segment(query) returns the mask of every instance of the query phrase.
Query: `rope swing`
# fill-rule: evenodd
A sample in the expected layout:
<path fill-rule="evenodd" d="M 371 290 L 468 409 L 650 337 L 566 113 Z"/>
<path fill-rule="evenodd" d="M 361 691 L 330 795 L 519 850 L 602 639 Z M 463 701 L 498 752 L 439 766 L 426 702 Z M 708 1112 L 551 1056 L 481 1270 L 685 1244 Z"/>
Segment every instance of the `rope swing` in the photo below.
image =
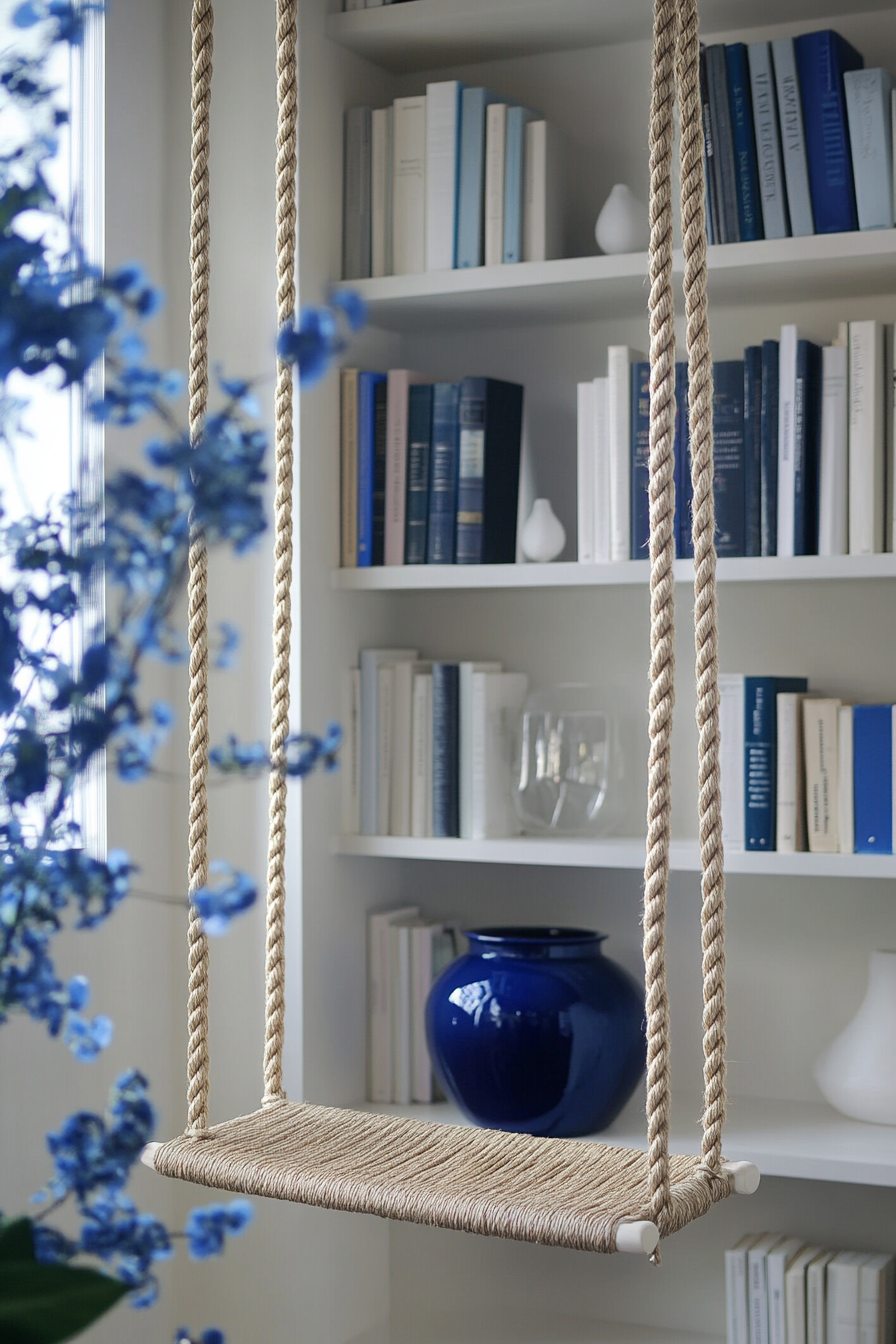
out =
<path fill-rule="evenodd" d="M 162 1174 L 221 1189 L 502 1237 L 601 1252 L 628 1250 L 659 1257 L 658 1244 L 735 1190 L 749 1194 L 759 1183 L 755 1166 L 722 1160 L 722 1129 L 725 1117 L 724 885 L 720 793 L 712 420 L 712 370 L 707 319 L 704 152 L 699 89 L 699 42 L 696 0 L 655 0 L 650 135 L 650 558 L 651 644 L 647 842 L 643 920 L 647 1031 L 647 1151 L 419 1121 L 287 1101 L 282 1082 L 285 958 L 285 773 L 272 770 L 268 861 L 264 1094 L 259 1111 L 212 1127 L 208 1111 L 208 947 L 197 911 L 191 906 L 189 940 L 188 1124 L 182 1137 L 146 1148 L 143 1160 Z M 681 114 L 680 168 L 693 502 L 699 813 L 702 890 L 704 1100 L 701 1156 L 670 1156 L 669 1010 L 664 961 L 671 811 L 670 748 L 674 687 L 674 309 L 672 285 L 672 161 L 676 97 Z M 206 339 L 209 279 L 208 150 L 212 49 L 211 0 L 193 0 L 193 35 L 190 430 L 193 441 L 201 431 L 208 390 Z M 293 455 L 292 369 L 280 361 L 276 387 L 276 511 L 271 756 L 276 766 L 288 731 Z M 207 879 L 208 660 L 205 545 L 199 528 L 193 528 L 190 555 L 190 895 Z M 277 0 L 277 240 L 279 324 L 291 319 L 295 306 L 297 107 L 295 0 Z"/>

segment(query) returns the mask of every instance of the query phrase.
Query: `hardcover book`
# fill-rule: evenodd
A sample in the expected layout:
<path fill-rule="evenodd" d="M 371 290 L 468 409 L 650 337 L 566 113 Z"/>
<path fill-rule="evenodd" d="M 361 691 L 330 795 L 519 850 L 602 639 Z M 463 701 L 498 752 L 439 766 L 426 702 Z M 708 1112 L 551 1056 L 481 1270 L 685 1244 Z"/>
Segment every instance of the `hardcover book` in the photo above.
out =
<path fill-rule="evenodd" d="M 458 415 L 459 431 L 459 455 L 455 560 L 459 564 L 484 564 L 513 563 L 515 559 L 524 388 L 518 384 L 490 378 L 467 377 L 460 384 Z"/>
<path fill-rule="evenodd" d="M 857 705 L 853 707 L 853 760 L 855 853 L 893 853 L 893 706 L 885 705 Z"/>
<path fill-rule="evenodd" d="M 343 567 L 355 567 L 358 562 L 358 369 L 345 367 L 340 370 L 340 500 L 341 506 L 340 525 L 340 562 Z"/>
<path fill-rule="evenodd" d="M 741 241 L 753 241 L 764 237 L 761 211 L 756 146 L 754 135 L 750 81 L 746 46 L 742 43 L 728 44 L 725 49 L 729 98 L 729 107 L 734 148 L 738 219 Z"/>
<path fill-rule="evenodd" d="M 791 231 L 792 236 L 807 236 L 815 232 L 810 191 L 803 118 L 803 109 L 792 38 L 781 38 L 771 42 L 780 124 L 783 162 Z"/>
<path fill-rule="evenodd" d="M 781 147 L 778 111 L 770 46 L 768 42 L 759 42 L 748 45 L 748 59 L 750 71 L 754 128 L 757 152 L 757 166 L 759 181 L 759 196 L 762 213 L 764 236 L 768 239 L 775 239 L 789 236 L 790 228 Z"/>
<path fill-rule="evenodd" d="M 486 137 L 486 109 L 489 104 L 500 101 L 500 96 L 485 88 L 464 87 L 461 97 L 461 136 L 456 266 L 460 268 L 478 267 L 484 264 L 483 241 Z"/>
<path fill-rule="evenodd" d="M 462 661 L 458 664 L 459 750 L 458 789 L 459 801 L 459 834 L 461 838 L 473 839 L 473 783 L 477 728 L 474 721 L 473 700 L 474 674 L 498 673 L 502 670 L 500 662 L 484 662 Z"/>
<path fill-rule="evenodd" d="M 409 386 L 408 400 L 407 492 L 405 514 L 405 564 L 422 564 L 426 562 L 429 503 L 429 479 L 431 459 L 433 384 L 420 384 Z"/>
<path fill-rule="evenodd" d="M 828 698 L 806 698 L 803 702 L 803 723 L 807 832 L 809 852 L 830 853 L 839 852 L 839 777 L 838 754 L 840 700 Z"/>
<path fill-rule="evenodd" d="M 542 119 L 529 122 L 525 128 L 525 155 L 523 179 L 524 194 L 522 240 L 522 260 L 527 262 L 549 260 L 561 257 L 563 253 L 565 170 L 564 143 L 558 129 L 551 123 Z"/>
<path fill-rule="evenodd" d="M 346 109 L 344 125 L 343 243 L 343 279 L 368 278 L 371 273 L 371 157 L 372 111 L 369 106 Z"/>
<path fill-rule="evenodd" d="M 429 480 L 429 510 L 427 534 L 427 564 L 454 564 L 457 501 L 458 445 L 458 416 L 460 385 L 456 383 L 438 383 L 433 386 L 432 439 Z"/>
<path fill-rule="evenodd" d="M 804 116 L 804 128 L 815 231 L 819 233 L 831 233 L 857 229 L 858 225 L 843 78 L 846 71 L 860 69 L 864 63 L 863 57 L 835 31 L 825 30 L 799 36 L 794 41 Z"/>
<path fill-rule="evenodd" d="M 714 471 L 714 490 L 717 552 L 719 556 L 743 556 L 745 552 L 745 466 L 744 443 L 744 360 L 714 361 L 713 431 L 715 448 Z"/>
<path fill-rule="evenodd" d="M 373 110 L 372 117 L 371 219 L 371 276 L 382 277 L 392 274 L 392 194 L 393 166 L 393 125 L 394 109 L 390 106 L 386 108 Z"/>
<path fill-rule="evenodd" d="M 615 561 L 630 559 L 631 531 L 631 364 L 644 360 L 645 356 L 627 346 L 609 346 L 608 351 L 608 381 L 607 396 L 609 433 L 608 438 L 610 530 L 610 560 Z"/>
<path fill-rule="evenodd" d="M 744 555 L 749 556 L 761 556 L 762 432 L 761 415 L 762 393 L 762 346 L 750 346 L 744 350 L 744 488 L 745 512 Z"/>
<path fill-rule="evenodd" d="M 740 241 L 736 160 L 728 89 L 727 64 L 724 44 L 716 44 L 706 48 L 708 85 L 713 131 L 714 186 L 718 189 L 718 216 L 722 234 L 717 240 L 727 244 Z"/>
<path fill-rule="evenodd" d="M 821 413 L 818 555 L 844 555 L 848 553 L 848 349 L 841 345 L 832 345 L 822 348 L 822 388 Z"/>
<path fill-rule="evenodd" d="M 873 554 L 883 551 L 885 533 L 886 479 L 885 475 L 884 376 L 884 345 L 882 324 L 874 319 L 849 322 L 849 554 Z"/>
<path fill-rule="evenodd" d="M 523 256 L 524 173 L 526 128 L 531 121 L 540 118 L 540 114 L 522 106 L 510 106 L 507 114 L 505 156 L 505 193 L 503 250 L 502 259 L 505 264 L 521 262 Z"/>
<path fill-rule="evenodd" d="M 385 554 L 386 470 L 387 448 L 387 377 L 381 374 L 373 389 L 374 411 L 374 441 L 371 562 L 372 566 L 383 566 Z"/>
<path fill-rule="evenodd" d="M 427 100 L 425 95 L 395 99 L 393 106 L 393 200 L 392 219 L 393 241 L 393 273 L 397 275 L 422 273 L 426 268 L 426 140 Z"/>
<path fill-rule="evenodd" d="M 508 104 L 495 102 L 486 108 L 486 157 L 484 213 L 484 261 L 487 266 L 502 264 L 503 260 L 504 235 L 505 178 L 506 142 L 508 111 Z"/>
<path fill-rule="evenodd" d="M 716 161 L 714 131 L 709 91 L 706 51 L 706 47 L 701 47 L 699 67 L 700 91 L 704 137 L 704 165 L 706 189 L 706 217 L 708 244 L 721 243 L 721 227 L 718 214 L 719 204 L 718 166 Z"/>
<path fill-rule="evenodd" d="M 375 496 L 377 486 L 376 471 L 376 439 L 377 423 L 376 390 L 380 385 L 385 390 L 386 374 L 362 371 L 358 375 L 358 415 L 357 448 L 358 457 L 357 478 L 358 519 L 357 528 L 357 566 L 368 567 L 374 564 Z M 383 445 L 384 449 L 384 427 L 383 423 Z"/>
<path fill-rule="evenodd" d="M 802 852 L 806 849 L 805 835 L 806 823 L 802 704 L 804 695 L 785 692 L 776 695 L 777 717 L 777 771 L 775 848 L 777 852 L 786 853 Z"/>
<path fill-rule="evenodd" d="M 437 837 L 459 837 L 459 668 L 457 663 L 434 662 L 432 667 L 433 689 L 432 711 L 433 715 L 433 835 Z"/>
<path fill-rule="evenodd" d="M 760 507 L 761 553 L 764 557 L 777 555 L 778 465 L 779 436 L 779 343 L 773 339 L 762 342 L 762 366 L 760 420 L 761 458 L 761 492 Z"/>
<path fill-rule="evenodd" d="M 461 123 L 461 97 L 463 85 L 455 80 L 427 83 L 426 106 L 426 269 L 431 272 L 453 269 L 455 265 L 458 207 Z"/>
<path fill-rule="evenodd" d="M 881 68 L 847 71 L 844 80 L 859 229 L 864 230 L 890 228 L 894 224 L 892 102 L 893 79 L 889 71 Z"/>
<path fill-rule="evenodd" d="M 794 418 L 794 555 L 812 555 L 818 552 L 819 471 L 821 422 L 821 348 L 808 340 L 798 340 L 797 347 Z"/>
<path fill-rule="evenodd" d="M 360 818 L 362 835 L 377 835 L 380 814 L 378 745 L 381 738 L 379 719 L 380 704 L 379 691 L 379 666 L 407 660 L 412 661 L 418 657 L 417 650 L 407 649 L 362 649 L 360 656 L 361 692 L 360 733 Z"/>
<path fill-rule="evenodd" d="M 421 382 L 421 375 L 405 369 L 390 369 L 387 375 L 386 416 L 385 527 L 384 564 L 401 566 L 405 561 L 405 547 L 407 491 L 409 391 L 411 384 Z"/>
<path fill-rule="evenodd" d="M 746 676 L 744 684 L 744 747 L 745 849 L 772 852 L 776 850 L 777 793 L 777 696 L 779 692 L 805 693 L 809 684 L 805 677 Z"/>

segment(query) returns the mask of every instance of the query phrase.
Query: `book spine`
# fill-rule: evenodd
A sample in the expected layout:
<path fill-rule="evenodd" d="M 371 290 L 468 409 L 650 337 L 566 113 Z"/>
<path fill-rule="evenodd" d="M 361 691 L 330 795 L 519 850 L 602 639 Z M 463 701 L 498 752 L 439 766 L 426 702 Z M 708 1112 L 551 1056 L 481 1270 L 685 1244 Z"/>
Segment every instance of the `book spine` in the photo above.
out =
<path fill-rule="evenodd" d="M 611 561 L 629 560 L 630 556 L 630 456 L 631 434 L 631 373 L 632 352 L 628 346 L 611 346 L 608 350 L 608 397 Z"/>
<path fill-rule="evenodd" d="M 412 1100 L 417 1103 L 431 1103 L 433 1099 L 432 1070 L 427 1047 L 425 1025 L 425 1010 L 427 998 L 433 981 L 432 968 L 432 942 L 436 930 L 435 926 L 419 926 L 411 929 L 411 1042 L 412 1064 L 411 1093 Z"/>
<path fill-rule="evenodd" d="M 838 797 L 839 819 L 839 848 L 841 853 L 853 853 L 855 849 L 854 804 L 853 788 L 854 776 L 853 753 L 853 707 L 849 705 L 840 705 L 838 712 Z"/>
<path fill-rule="evenodd" d="M 688 365 L 686 361 L 677 361 L 676 366 L 675 394 L 676 398 L 675 444 L 676 466 L 675 472 L 676 492 L 676 520 L 675 525 L 676 549 L 678 557 L 693 558 L 692 511 L 693 486 L 690 447 L 689 392 Z"/>
<path fill-rule="evenodd" d="M 822 348 L 822 385 L 820 459 L 818 553 L 827 556 L 848 554 L 848 399 L 847 376 L 848 352 L 845 346 L 833 345 Z"/>
<path fill-rule="evenodd" d="M 744 494 L 745 498 L 744 551 L 745 556 L 758 556 L 762 555 L 761 542 L 762 450 L 762 428 L 761 419 L 762 397 L 762 346 L 751 346 L 744 350 Z"/>
<path fill-rule="evenodd" d="M 358 369 L 342 368 L 340 372 L 340 387 L 341 419 L 340 427 L 341 449 L 340 455 L 341 515 L 340 544 L 341 566 L 354 568 L 358 562 Z"/>
<path fill-rule="evenodd" d="M 630 495 L 631 513 L 630 536 L 630 559 L 635 560 L 649 558 L 649 465 L 650 367 L 648 362 L 639 361 L 631 366 L 630 461 L 631 480 Z"/>
<path fill-rule="evenodd" d="M 720 189 L 719 214 L 723 232 L 721 241 L 727 243 L 741 241 L 737 202 L 737 175 L 728 87 L 725 46 L 718 44 L 707 48 L 707 66 L 714 138 L 714 150 L 718 168 L 718 180 Z"/>
<path fill-rule="evenodd" d="M 608 394 L 608 380 L 605 376 L 593 379 L 594 397 L 594 438 L 593 525 L 594 529 L 593 558 L 596 563 L 607 563 L 611 556 L 610 493 Z"/>
<path fill-rule="evenodd" d="M 392 1101 L 392 1069 L 389 952 L 390 929 L 384 917 L 373 916 L 368 921 L 368 1023 L 369 1039 L 368 1062 L 368 1099 L 376 1103 L 387 1103 Z"/>
<path fill-rule="evenodd" d="M 579 563 L 593 563 L 595 559 L 595 525 L 596 411 L 595 407 L 596 393 L 594 381 L 577 384 L 577 556 Z"/>
<path fill-rule="evenodd" d="M 391 995 L 392 1063 L 392 1099 L 395 1104 L 408 1105 L 411 1101 L 411 1018 L 412 1012 L 411 989 L 411 927 L 400 924 L 391 928 L 391 954 L 392 991 Z"/>
<path fill-rule="evenodd" d="M 407 370 L 389 370 L 387 377 L 386 408 L 385 507 L 384 564 L 389 565 L 404 564 L 407 478 L 407 449 L 409 374 Z"/>
<path fill-rule="evenodd" d="M 393 674 L 391 742 L 391 772 L 389 796 L 389 834 L 396 836 L 411 836 L 411 807 L 412 695 L 414 664 L 409 661 L 400 661 L 395 664 Z"/>
<path fill-rule="evenodd" d="M 794 530 L 795 514 L 795 415 L 797 343 L 797 328 L 791 324 L 781 327 L 779 368 L 778 465 L 777 555 L 790 557 L 796 555 Z"/>
<path fill-rule="evenodd" d="M 347 108 L 345 115 L 343 215 L 343 279 L 368 278 L 371 273 L 371 143 L 372 113 L 369 107 Z"/>
<path fill-rule="evenodd" d="M 853 709 L 853 761 L 855 853 L 893 853 L 892 707 L 888 705 L 856 705 Z"/>
<path fill-rule="evenodd" d="M 785 1276 L 786 1256 L 778 1253 L 768 1255 L 767 1264 L 768 1311 L 769 1319 L 769 1344 L 787 1344 L 785 1294 Z"/>
<path fill-rule="evenodd" d="M 714 392 L 713 407 L 715 524 L 716 528 L 716 549 L 719 556 L 743 556 L 745 552 L 745 467 L 744 444 L 744 361 L 716 361 L 713 368 Z"/>
<path fill-rule="evenodd" d="M 511 106 L 507 114 L 505 165 L 504 230 L 502 259 L 504 264 L 513 264 L 522 261 L 525 135 L 526 125 L 533 117 L 533 113 L 520 106 Z"/>
<path fill-rule="evenodd" d="M 522 385 L 510 381 L 488 378 L 483 380 L 463 380 L 475 389 L 477 381 L 482 384 L 485 407 L 484 485 L 481 560 L 483 564 L 510 564 L 516 560 L 517 527 L 519 508 L 524 390 Z"/>
<path fill-rule="evenodd" d="M 704 138 L 704 165 L 706 188 L 706 218 L 708 242 L 713 245 L 722 241 L 720 224 L 718 216 L 719 189 L 716 183 L 718 168 L 716 158 L 706 56 L 706 48 L 702 47 L 700 53 L 699 70 L 700 92 Z"/>
<path fill-rule="evenodd" d="M 724 846 L 733 850 L 744 850 L 745 844 L 744 769 L 745 729 L 744 713 L 745 679 L 742 674 L 719 674 L 720 767 L 722 786 L 722 821 Z"/>
<path fill-rule="evenodd" d="M 452 270 L 455 264 L 460 144 L 460 102 L 462 87 L 457 80 L 427 83 L 426 150 L 426 271 Z"/>
<path fill-rule="evenodd" d="M 477 267 L 483 265 L 483 201 L 485 181 L 485 154 L 486 108 L 492 97 L 485 88 L 464 88 L 461 95 L 461 136 L 457 231 L 457 268 Z"/>
<path fill-rule="evenodd" d="M 887 322 L 883 329 L 884 360 L 883 385 L 885 509 L 884 550 L 891 554 L 896 548 L 896 467 L 896 325 Z"/>
<path fill-rule="evenodd" d="M 878 69 L 849 71 L 843 76 L 849 125 L 849 136 L 855 187 L 858 224 L 861 230 L 892 228 L 894 219 L 893 181 L 892 95 L 893 80 L 888 70 Z"/>
<path fill-rule="evenodd" d="M 808 848 L 811 852 L 828 853 L 839 852 L 838 801 L 839 778 L 838 773 L 839 701 L 828 699 L 806 699 L 803 703 L 803 715 L 806 803 Z"/>
<path fill-rule="evenodd" d="M 550 260 L 560 256 L 562 243 L 562 185 L 558 168 L 559 147 L 557 129 L 544 120 L 532 120 L 525 127 L 523 186 L 524 192 L 522 240 L 522 260 L 527 262 Z"/>
<path fill-rule="evenodd" d="M 826 1344 L 858 1344 L 859 1298 L 859 1265 L 855 1263 L 841 1263 L 841 1256 L 836 1256 L 826 1270 Z"/>
<path fill-rule="evenodd" d="M 427 545 L 427 564 L 454 564 L 457 500 L 458 438 L 458 411 L 459 389 L 458 384 L 435 384 L 433 394 L 432 438 Z"/>
<path fill-rule="evenodd" d="M 744 685 L 744 735 L 745 849 L 772 852 L 775 848 L 776 798 L 777 771 L 776 758 L 776 692 L 773 678 L 747 676 Z"/>
<path fill-rule="evenodd" d="M 883 549 L 885 516 L 884 443 L 883 344 L 881 323 L 871 320 L 849 322 L 849 554 L 879 553 Z"/>
<path fill-rule="evenodd" d="M 807 1326 L 807 1344 L 826 1344 L 826 1302 L 825 1285 L 827 1264 L 833 1256 L 828 1252 L 807 1267 L 806 1304 Z"/>
<path fill-rule="evenodd" d="M 487 820 L 488 678 L 496 673 L 474 672 L 470 676 L 469 707 L 469 733 L 464 722 L 465 706 L 461 704 L 461 723 L 462 745 L 465 736 L 469 757 L 469 774 L 467 798 L 461 797 L 461 835 L 473 839 L 485 839 Z"/>
<path fill-rule="evenodd" d="M 378 567 L 384 565 L 385 549 L 386 478 L 387 442 L 387 383 L 385 377 L 380 376 L 374 387 L 374 456 L 371 564 Z"/>
<path fill-rule="evenodd" d="M 425 384 L 409 387 L 408 399 L 407 494 L 405 512 L 405 564 L 422 564 L 426 562 L 429 503 L 429 480 L 431 453 L 433 385 Z"/>
<path fill-rule="evenodd" d="M 432 769 L 431 752 L 432 730 L 432 673 L 417 673 L 413 680 L 411 810 L 411 836 L 422 838 L 432 833 L 431 816 L 431 773 Z"/>
<path fill-rule="evenodd" d="M 862 57 L 832 30 L 799 35 L 794 43 L 804 115 L 804 131 L 815 229 L 818 234 L 855 230 L 858 226 L 843 81 L 844 71 L 862 67 Z"/>
<path fill-rule="evenodd" d="M 748 45 L 748 58 L 750 73 L 760 201 L 765 239 L 785 238 L 790 232 L 781 150 L 780 133 L 770 47 L 768 42 L 759 42 Z"/>
<path fill-rule="evenodd" d="M 747 1252 L 748 1264 L 749 1336 L 750 1344 L 769 1344 L 769 1316 L 768 1305 L 767 1260 L 766 1255 Z"/>
<path fill-rule="evenodd" d="M 393 275 L 416 274 L 425 271 L 426 253 L 426 131 L 427 112 L 426 95 L 396 99 L 393 105 L 393 200 L 392 223 L 393 249 Z"/>
<path fill-rule="evenodd" d="M 360 721 L 361 679 L 360 668 L 351 668 L 346 675 L 344 693 L 344 739 L 340 754 L 342 769 L 342 832 L 347 835 L 360 834 Z"/>
<path fill-rule="evenodd" d="M 377 673 L 377 726 L 376 749 L 377 773 L 377 814 L 376 835 L 389 835 L 390 828 L 392 765 L 394 667 L 388 664 L 379 666 Z"/>
<path fill-rule="evenodd" d="M 459 837 L 459 699 L 458 664 L 433 663 L 433 832 L 436 837 Z"/>
<path fill-rule="evenodd" d="M 778 464 L 779 430 L 779 342 L 767 339 L 762 345 L 762 374 L 760 420 L 761 454 L 761 498 L 760 503 L 761 553 L 764 557 L 777 555 Z"/>
<path fill-rule="evenodd" d="M 760 201 L 756 145 L 754 137 L 750 84 L 746 46 L 742 43 L 728 44 L 725 49 L 729 94 L 729 106 L 734 147 L 738 218 L 741 241 L 754 241 L 764 237 Z"/>
<path fill-rule="evenodd" d="M 820 347 L 801 339 L 797 345 L 797 354 L 794 411 L 794 555 L 816 554 L 818 546 L 818 513 L 819 491 L 821 356 Z"/>
<path fill-rule="evenodd" d="M 372 117 L 371 219 L 371 275 L 376 278 L 391 275 L 392 194 L 393 107 L 373 110 Z"/>
<path fill-rule="evenodd" d="M 457 505 L 455 559 L 456 564 L 478 564 L 482 562 L 486 439 L 485 423 L 486 401 L 486 379 L 468 378 L 461 383 L 458 414 L 459 432 Z"/>
<path fill-rule="evenodd" d="M 735 1248 L 725 1251 L 726 1306 L 727 1344 L 749 1344 L 748 1292 L 747 1287 L 747 1255 L 746 1250 Z"/>
<path fill-rule="evenodd" d="M 779 692 L 776 697 L 776 733 L 777 749 L 776 772 L 776 822 L 775 845 L 777 852 L 786 853 L 802 852 L 805 848 L 805 802 L 802 695 L 790 692 Z"/>
<path fill-rule="evenodd" d="M 357 566 L 368 567 L 373 564 L 374 544 L 375 441 L 375 392 L 377 384 L 383 380 L 383 375 L 365 372 L 358 374 L 358 473 Z"/>
<path fill-rule="evenodd" d="M 806 236 L 815 233 L 809 182 L 803 122 L 803 112 L 792 37 L 772 41 L 772 51 L 781 135 L 783 163 L 792 236 Z"/>
<path fill-rule="evenodd" d="M 504 188 L 507 118 L 508 110 L 507 104 L 495 103 L 489 105 L 486 111 L 486 150 L 484 240 L 484 259 L 487 266 L 501 264 L 503 260 L 504 222 Z"/>
<path fill-rule="evenodd" d="M 807 1344 L 806 1298 L 805 1265 L 796 1272 L 787 1271 L 785 1282 L 786 1329 L 785 1338 L 786 1344 Z"/>

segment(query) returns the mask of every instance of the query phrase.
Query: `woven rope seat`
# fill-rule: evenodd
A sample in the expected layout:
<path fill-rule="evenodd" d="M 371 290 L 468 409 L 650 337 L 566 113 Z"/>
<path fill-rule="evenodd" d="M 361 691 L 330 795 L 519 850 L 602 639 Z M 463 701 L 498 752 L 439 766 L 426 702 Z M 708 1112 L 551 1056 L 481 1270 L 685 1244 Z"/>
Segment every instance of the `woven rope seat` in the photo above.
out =
<path fill-rule="evenodd" d="M 291 1102 L 283 1089 L 285 950 L 285 773 L 280 765 L 289 727 L 290 586 L 292 574 L 293 370 L 279 362 L 275 398 L 276 482 L 270 808 L 267 891 L 266 1016 L 263 1101 L 257 1112 L 213 1126 L 209 1124 L 208 945 L 195 904 L 189 920 L 188 1125 L 182 1137 L 146 1148 L 143 1160 L 161 1174 L 221 1189 L 489 1235 L 599 1252 L 631 1250 L 659 1259 L 658 1241 L 704 1213 L 733 1190 L 749 1194 L 759 1183 L 755 1166 L 723 1160 L 722 1130 L 725 1114 L 724 882 L 719 769 L 718 670 L 713 491 L 712 372 L 707 316 L 704 152 L 699 90 L 699 43 L 696 0 L 655 0 L 650 129 L 650 564 L 651 640 L 647 822 L 643 918 L 646 1036 L 646 1150 L 532 1136 Z M 671 827 L 670 750 L 674 686 L 674 312 L 672 282 L 672 192 L 673 122 L 676 100 L 680 111 L 680 170 L 693 498 L 699 836 L 701 853 L 704 1094 L 700 1156 L 670 1156 L 669 1013 L 665 961 L 665 927 Z M 212 59 L 212 0 L 193 0 L 193 27 L 190 432 L 194 443 L 202 431 L 208 393 L 209 199 L 209 123 Z M 190 896 L 208 881 L 208 664 L 206 551 L 200 529 L 191 535 L 189 593 L 190 683 Z M 297 0 L 277 0 L 277 200 L 278 322 L 290 321 L 296 308 Z"/>

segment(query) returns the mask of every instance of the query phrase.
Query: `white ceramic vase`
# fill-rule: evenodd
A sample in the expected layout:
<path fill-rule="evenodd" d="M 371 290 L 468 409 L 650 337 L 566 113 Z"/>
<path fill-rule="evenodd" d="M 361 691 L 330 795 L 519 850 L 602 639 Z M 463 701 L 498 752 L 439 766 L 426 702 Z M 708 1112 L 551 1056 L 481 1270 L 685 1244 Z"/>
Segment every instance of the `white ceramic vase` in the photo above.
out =
<path fill-rule="evenodd" d="M 553 512 L 550 502 L 546 497 L 535 500 L 532 510 L 521 531 L 520 543 L 523 554 L 527 560 L 543 563 L 556 559 L 562 552 L 565 545 L 566 535 L 563 525 Z"/>
<path fill-rule="evenodd" d="M 855 1119 L 872 1123 L 896 1125 L 896 951 L 873 951 L 870 956 L 867 994 L 855 1017 L 819 1058 L 814 1069 L 815 1079 L 826 1100 L 837 1110 Z"/>
<path fill-rule="evenodd" d="M 649 239 L 648 207 L 637 199 L 625 184 L 616 184 L 612 189 L 598 216 L 595 227 L 595 234 L 598 245 L 605 254 L 617 254 L 646 251 Z"/>

